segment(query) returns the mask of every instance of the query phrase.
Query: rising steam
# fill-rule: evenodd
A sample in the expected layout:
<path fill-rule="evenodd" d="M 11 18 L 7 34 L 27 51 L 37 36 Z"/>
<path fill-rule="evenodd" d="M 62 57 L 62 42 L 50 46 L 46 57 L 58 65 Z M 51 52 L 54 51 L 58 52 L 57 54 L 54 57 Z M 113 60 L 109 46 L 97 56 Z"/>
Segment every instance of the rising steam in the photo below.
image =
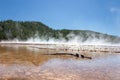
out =
<path fill-rule="evenodd" d="M 117 42 L 117 43 L 108 42 L 110 41 L 108 39 L 103 37 L 103 35 L 99 35 L 99 39 L 98 37 L 97 39 L 95 34 L 88 34 L 87 32 L 87 36 L 88 36 L 86 40 L 85 41 L 84 37 L 79 36 L 82 34 L 76 35 L 75 34 L 71 32 L 71 33 L 67 35 L 68 40 L 67 40 L 64 38 L 63 38 L 62 34 L 59 35 L 62 35 L 58 38 L 60 39 L 56 39 L 52 37 L 50 37 L 48 41 L 45 36 L 45 39 L 44 37 L 40 38 L 39 36 L 33 37 L 30 38 L 25 41 L 22 41 L 18 39 L 17 38 L 13 40 L 5 41 L 4 40 L 0 42 L 1 43 L 24 43 L 39 44 L 67 44 L 82 45 L 115 45 L 119 46 L 120 44 L 119 42 L 118 44 L 118 40 L 120 39 L 117 38 L 113 40 Z"/>

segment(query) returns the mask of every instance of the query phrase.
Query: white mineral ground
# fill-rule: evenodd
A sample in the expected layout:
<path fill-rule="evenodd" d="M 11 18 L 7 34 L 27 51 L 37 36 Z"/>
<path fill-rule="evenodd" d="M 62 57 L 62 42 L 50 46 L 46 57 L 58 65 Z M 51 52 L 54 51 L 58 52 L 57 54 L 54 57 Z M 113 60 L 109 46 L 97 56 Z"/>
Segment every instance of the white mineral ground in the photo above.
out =
<path fill-rule="evenodd" d="M 84 45 L 56 44 L 35 44 L 11 43 L 0 43 L 0 80 L 120 80 L 120 46 L 114 46 L 96 45 Z M 89 56 L 93 58 L 91 59 L 84 59 L 73 57 L 75 56 L 65 55 L 60 56 L 58 55 L 41 55 L 44 54 L 51 54 L 53 53 L 71 53 L 76 54 L 74 53 L 84 54 L 85 56 Z"/>

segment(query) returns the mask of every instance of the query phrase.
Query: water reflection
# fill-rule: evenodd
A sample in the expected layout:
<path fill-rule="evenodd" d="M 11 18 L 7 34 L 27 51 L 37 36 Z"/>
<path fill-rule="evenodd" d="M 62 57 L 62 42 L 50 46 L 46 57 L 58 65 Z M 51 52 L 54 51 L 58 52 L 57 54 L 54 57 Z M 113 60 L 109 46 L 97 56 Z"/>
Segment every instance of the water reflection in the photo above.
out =
<path fill-rule="evenodd" d="M 53 50 L 39 49 L 33 48 L 29 46 L 0 46 L 0 80 L 6 80 L 4 79 L 11 80 L 51 80 L 120 80 L 120 76 L 119 78 L 120 72 L 120 54 L 104 53 L 80 53 L 83 54 L 86 56 L 91 56 L 92 58 L 91 60 L 78 58 L 72 56 L 66 55 L 58 56 L 60 55 L 42 55 L 48 53 L 52 53 L 55 51 Z"/>

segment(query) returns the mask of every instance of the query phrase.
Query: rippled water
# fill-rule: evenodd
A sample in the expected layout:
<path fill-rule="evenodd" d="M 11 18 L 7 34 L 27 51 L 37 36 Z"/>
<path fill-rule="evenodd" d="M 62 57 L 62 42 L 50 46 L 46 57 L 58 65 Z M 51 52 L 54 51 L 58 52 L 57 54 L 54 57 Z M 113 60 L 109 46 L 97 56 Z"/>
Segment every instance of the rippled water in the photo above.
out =
<path fill-rule="evenodd" d="M 40 80 L 120 80 L 120 55 L 119 53 L 113 54 L 115 53 L 80 53 L 83 54 L 86 56 L 89 56 L 93 58 L 91 59 L 85 59 L 77 58 L 73 56 L 67 55 L 43 55 L 48 53 L 52 53 L 56 52 L 53 50 L 41 49 L 33 48 L 29 46 L 18 46 L 14 45 L 16 46 L 0 46 L 0 80 Z"/>

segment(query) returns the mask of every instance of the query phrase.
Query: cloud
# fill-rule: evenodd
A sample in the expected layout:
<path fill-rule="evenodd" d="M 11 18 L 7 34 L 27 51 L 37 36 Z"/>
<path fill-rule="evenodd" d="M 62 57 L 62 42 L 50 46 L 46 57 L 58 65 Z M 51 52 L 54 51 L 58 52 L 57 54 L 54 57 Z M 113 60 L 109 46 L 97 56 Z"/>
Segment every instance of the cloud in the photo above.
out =
<path fill-rule="evenodd" d="M 120 13 L 120 9 L 118 8 L 116 8 L 112 7 L 111 9 L 110 7 L 110 12 L 113 12 Z"/>
<path fill-rule="evenodd" d="M 111 9 L 110 7 L 110 12 L 112 12 L 114 17 L 115 24 L 116 28 L 120 31 L 120 8 L 112 7 Z"/>

